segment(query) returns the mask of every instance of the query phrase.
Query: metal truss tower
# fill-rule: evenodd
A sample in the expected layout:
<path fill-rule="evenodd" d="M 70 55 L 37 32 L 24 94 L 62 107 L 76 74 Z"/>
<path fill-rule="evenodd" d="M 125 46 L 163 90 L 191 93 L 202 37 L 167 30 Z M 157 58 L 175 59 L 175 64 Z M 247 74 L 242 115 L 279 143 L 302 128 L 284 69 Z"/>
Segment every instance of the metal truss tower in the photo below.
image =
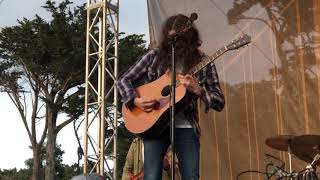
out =
<path fill-rule="evenodd" d="M 118 103 L 117 89 L 115 85 L 117 79 L 118 67 L 118 56 L 119 12 L 119 0 L 87 0 L 87 20 L 86 43 L 86 64 L 85 109 L 84 132 L 84 166 L 83 168 L 84 174 L 91 173 L 97 173 L 105 177 L 112 179 L 117 179 L 116 175 L 117 169 L 116 165 L 117 163 L 116 150 L 117 138 L 117 109 Z M 113 155 L 106 155 L 106 149 L 113 149 Z M 105 135 L 108 130 L 108 136 Z"/>

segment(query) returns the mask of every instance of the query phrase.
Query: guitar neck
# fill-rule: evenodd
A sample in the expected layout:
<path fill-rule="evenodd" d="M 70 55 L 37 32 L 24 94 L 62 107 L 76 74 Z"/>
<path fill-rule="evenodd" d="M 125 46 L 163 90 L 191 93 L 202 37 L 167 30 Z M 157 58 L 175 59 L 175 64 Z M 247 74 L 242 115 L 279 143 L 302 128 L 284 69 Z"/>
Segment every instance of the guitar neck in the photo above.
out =
<path fill-rule="evenodd" d="M 220 56 L 226 52 L 228 51 L 227 47 L 225 46 L 223 47 L 217 51 L 211 56 L 207 56 L 205 55 L 202 59 L 200 63 L 199 63 L 195 66 L 189 70 L 188 74 L 194 74 L 196 73 L 206 66 L 211 63 L 215 60 Z"/>

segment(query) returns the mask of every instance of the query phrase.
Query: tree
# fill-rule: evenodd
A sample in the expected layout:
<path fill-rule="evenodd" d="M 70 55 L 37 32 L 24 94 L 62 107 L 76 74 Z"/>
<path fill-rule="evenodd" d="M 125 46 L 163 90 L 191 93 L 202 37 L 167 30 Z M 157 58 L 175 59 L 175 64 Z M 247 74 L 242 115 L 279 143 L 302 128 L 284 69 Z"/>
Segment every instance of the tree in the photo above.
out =
<path fill-rule="evenodd" d="M 33 179 L 38 180 L 40 177 L 40 159 L 39 155 L 45 139 L 47 139 L 46 150 L 46 179 L 53 180 L 55 173 L 55 163 L 54 158 L 56 143 L 56 137 L 60 130 L 68 124 L 79 117 L 83 112 L 83 106 L 78 106 L 83 98 L 83 89 L 85 66 L 85 27 L 86 27 L 84 6 L 76 7 L 72 12 L 68 7 L 72 3 L 66 0 L 57 5 L 52 1 L 47 1 L 44 7 L 52 16 L 52 20 L 48 22 L 37 15 L 32 20 L 24 19 L 19 21 L 17 26 L 3 28 L 0 34 L 0 86 L 1 90 L 7 93 L 16 107 L 21 117 L 23 123 L 28 134 L 33 152 Z M 45 124 L 40 137 L 37 137 L 39 129 L 36 125 L 41 121 Z M 63 113 L 66 114 L 67 119 L 58 124 L 57 120 L 58 115 Z M 31 102 L 32 108 L 28 109 L 28 98 L 32 98 Z M 32 113 L 29 117 L 27 116 L 30 111 Z"/>
<path fill-rule="evenodd" d="M 45 180 L 54 180 L 56 172 L 56 164 L 54 156 L 57 136 L 61 129 L 73 121 L 79 118 L 84 112 L 84 97 L 85 63 L 86 13 L 84 5 L 70 9 L 70 0 L 65 0 L 57 5 L 53 2 L 49 1 L 43 6 L 52 16 L 51 20 L 47 21 L 37 15 L 31 20 L 25 19 L 18 21 L 18 25 L 10 27 L 4 27 L 0 33 L 0 90 L 7 93 L 16 107 L 29 137 L 33 153 L 32 164 L 32 180 L 40 180 L 41 159 L 40 154 L 46 138 L 46 161 Z M 120 72 L 133 62 L 146 51 L 143 35 L 130 35 L 119 39 Z M 58 121 L 58 115 L 64 114 L 67 119 Z M 39 123 L 43 124 L 44 128 L 40 129 Z M 31 108 L 27 108 L 31 103 Z"/>
<path fill-rule="evenodd" d="M 55 170 L 56 170 L 54 179 L 64 180 L 63 179 L 69 180 L 70 179 L 74 176 L 80 173 L 79 170 L 80 169 L 77 164 L 74 164 L 71 166 L 64 164 L 63 163 L 63 155 L 65 152 L 61 149 L 61 145 L 57 145 L 55 149 L 54 159 L 55 163 Z M 45 146 L 41 149 L 40 158 L 40 179 L 44 179 L 45 177 L 45 166 L 44 168 L 46 153 L 47 153 L 46 150 Z M 27 167 L 27 170 L 33 169 L 33 163 L 32 158 L 27 160 L 26 159 L 25 163 Z"/>

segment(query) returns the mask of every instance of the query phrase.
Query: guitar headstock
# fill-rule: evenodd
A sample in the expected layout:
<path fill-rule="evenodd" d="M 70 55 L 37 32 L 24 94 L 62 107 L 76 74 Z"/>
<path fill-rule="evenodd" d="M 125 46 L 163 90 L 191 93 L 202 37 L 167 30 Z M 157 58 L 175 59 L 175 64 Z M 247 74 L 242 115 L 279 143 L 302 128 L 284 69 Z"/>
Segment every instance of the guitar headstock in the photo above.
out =
<path fill-rule="evenodd" d="M 251 41 L 251 37 L 246 34 L 243 35 L 237 39 L 232 41 L 231 43 L 226 46 L 227 48 L 227 50 L 232 50 L 237 49 L 241 47 L 250 43 Z"/>

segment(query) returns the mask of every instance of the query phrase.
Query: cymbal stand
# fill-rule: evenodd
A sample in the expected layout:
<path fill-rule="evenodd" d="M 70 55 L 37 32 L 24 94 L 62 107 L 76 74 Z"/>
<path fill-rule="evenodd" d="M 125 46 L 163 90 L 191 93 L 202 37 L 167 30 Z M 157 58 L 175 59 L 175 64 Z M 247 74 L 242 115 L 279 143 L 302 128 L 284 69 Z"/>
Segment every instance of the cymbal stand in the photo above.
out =
<path fill-rule="evenodd" d="M 290 146 L 288 146 L 288 150 L 289 164 L 289 172 L 291 175 L 292 171 L 292 155 Z"/>
<path fill-rule="evenodd" d="M 310 163 L 312 164 L 307 165 L 304 171 L 303 175 L 303 179 L 313 180 L 317 180 L 318 179 L 315 172 L 316 172 L 316 168 L 314 164 L 316 162 L 320 159 L 320 155 L 318 152 L 314 157 L 312 162 Z"/>
<path fill-rule="evenodd" d="M 311 166 L 313 167 L 313 164 L 320 159 L 320 154 L 318 153 L 317 153 L 314 158 L 310 165 Z"/>

